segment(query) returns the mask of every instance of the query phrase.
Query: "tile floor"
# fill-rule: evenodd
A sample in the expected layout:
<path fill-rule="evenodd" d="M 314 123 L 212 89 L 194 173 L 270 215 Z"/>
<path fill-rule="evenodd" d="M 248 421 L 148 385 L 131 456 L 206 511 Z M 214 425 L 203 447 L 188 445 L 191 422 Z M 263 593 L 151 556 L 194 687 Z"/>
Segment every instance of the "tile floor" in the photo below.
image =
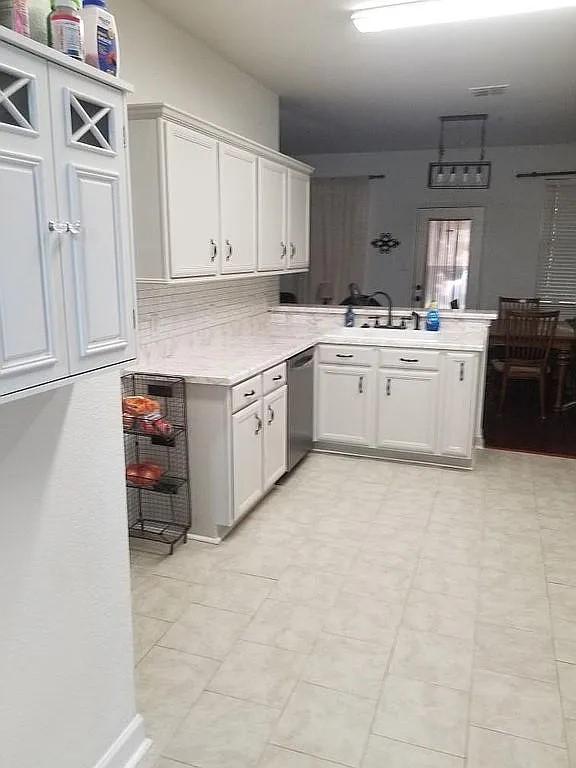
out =
<path fill-rule="evenodd" d="M 314 454 L 219 547 L 190 542 L 171 558 L 133 552 L 133 586 L 139 708 L 155 743 L 142 768 L 478 768 L 576 768 L 576 461 L 485 450 L 472 473 Z"/>

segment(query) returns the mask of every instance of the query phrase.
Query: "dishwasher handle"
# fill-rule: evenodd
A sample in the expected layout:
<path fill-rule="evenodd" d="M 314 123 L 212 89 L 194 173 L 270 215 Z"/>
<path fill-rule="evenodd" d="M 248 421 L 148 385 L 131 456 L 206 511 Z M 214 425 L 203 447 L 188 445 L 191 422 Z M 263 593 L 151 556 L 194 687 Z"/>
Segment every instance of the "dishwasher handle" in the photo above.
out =
<path fill-rule="evenodd" d="M 293 369 L 296 369 L 304 367 L 308 365 L 312 362 L 314 358 L 313 353 L 304 357 L 295 360 L 290 363 L 290 367 Z"/>

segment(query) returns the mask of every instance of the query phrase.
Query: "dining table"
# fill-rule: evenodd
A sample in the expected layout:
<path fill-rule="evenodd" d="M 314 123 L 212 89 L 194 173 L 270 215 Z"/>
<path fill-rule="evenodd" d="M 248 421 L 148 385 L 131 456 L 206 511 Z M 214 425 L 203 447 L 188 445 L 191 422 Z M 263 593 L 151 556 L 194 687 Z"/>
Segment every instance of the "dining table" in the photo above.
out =
<path fill-rule="evenodd" d="M 554 354 L 553 366 L 554 364 L 557 374 L 556 390 L 553 407 L 554 413 L 559 414 L 576 403 L 565 403 L 564 398 L 567 372 L 570 365 L 572 353 L 576 340 L 576 331 L 571 324 L 562 321 L 558 323 L 551 349 Z M 491 322 L 489 334 L 489 346 L 503 346 L 506 342 L 506 319 L 497 319 Z"/>

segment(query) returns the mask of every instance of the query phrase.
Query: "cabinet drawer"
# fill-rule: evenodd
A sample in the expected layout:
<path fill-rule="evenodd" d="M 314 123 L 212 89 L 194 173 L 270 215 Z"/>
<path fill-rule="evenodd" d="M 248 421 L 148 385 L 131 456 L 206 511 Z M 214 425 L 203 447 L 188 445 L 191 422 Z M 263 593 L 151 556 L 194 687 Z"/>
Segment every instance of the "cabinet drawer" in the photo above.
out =
<path fill-rule="evenodd" d="M 438 370 L 440 362 L 440 353 L 436 351 L 412 349 L 406 349 L 386 348 L 380 350 L 380 367 L 389 367 L 409 369 L 415 369 Z"/>
<path fill-rule="evenodd" d="M 319 352 L 319 362 L 327 364 L 338 364 L 360 366 L 373 366 L 376 362 L 376 350 L 368 347 L 360 347 L 340 345 L 321 345 Z"/>
<path fill-rule="evenodd" d="M 232 388 L 232 407 L 234 413 L 255 401 L 262 396 L 262 376 L 258 375 L 242 383 L 237 385 Z"/>
<path fill-rule="evenodd" d="M 283 386 L 286 382 L 286 364 L 284 363 L 264 372 L 262 376 L 264 396 Z"/>

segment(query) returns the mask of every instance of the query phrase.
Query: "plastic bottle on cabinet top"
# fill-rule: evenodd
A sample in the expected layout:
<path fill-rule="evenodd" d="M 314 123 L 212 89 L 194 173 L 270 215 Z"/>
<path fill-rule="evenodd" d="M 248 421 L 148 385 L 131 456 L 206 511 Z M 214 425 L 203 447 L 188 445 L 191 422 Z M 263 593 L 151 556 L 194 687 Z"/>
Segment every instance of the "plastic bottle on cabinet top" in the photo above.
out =
<path fill-rule="evenodd" d="M 52 13 L 50 14 L 49 21 L 50 44 L 52 48 L 80 61 L 84 61 L 84 33 L 83 22 L 80 12 L 80 0 L 54 0 Z"/>
<path fill-rule="evenodd" d="M 112 75 L 118 75 L 119 69 L 119 50 L 118 33 L 115 18 L 107 9 L 106 0 L 84 0 L 82 13 L 85 32 L 86 63 L 102 71 Z"/>
<path fill-rule="evenodd" d="M 438 304 L 434 300 L 430 305 L 426 318 L 426 331 L 440 331 L 440 315 L 438 309 Z"/>

